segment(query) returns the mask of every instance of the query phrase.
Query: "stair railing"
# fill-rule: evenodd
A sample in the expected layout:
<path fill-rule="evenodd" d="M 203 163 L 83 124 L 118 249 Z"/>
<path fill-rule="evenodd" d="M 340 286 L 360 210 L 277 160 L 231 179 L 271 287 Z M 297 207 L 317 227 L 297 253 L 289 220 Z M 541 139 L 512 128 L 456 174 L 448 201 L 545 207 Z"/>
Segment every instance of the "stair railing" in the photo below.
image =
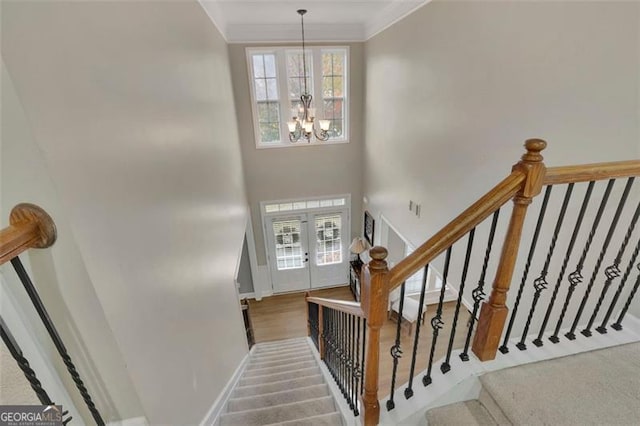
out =
<path fill-rule="evenodd" d="M 25 289 L 41 320 L 94 419 L 98 426 L 104 426 L 105 422 L 102 418 L 82 380 L 63 342 L 40 297 L 35 286 L 27 273 L 18 256 L 27 250 L 33 248 L 49 248 L 55 243 L 57 235 L 55 224 L 51 217 L 41 208 L 35 205 L 27 203 L 21 203 L 13 208 L 10 215 L 10 225 L 0 231 L 0 265 L 10 261 Z M 0 316 L 0 336 L 26 377 L 41 403 L 48 405 L 54 404 L 42 386 L 3 319 Z M 72 418 L 68 417 L 62 423 L 67 424 Z"/>
<path fill-rule="evenodd" d="M 326 366 L 355 416 L 359 415 L 361 410 L 360 397 L 363 391 L 367 321 L 359 303 L 312 297 L 307 292 L 308 326 L 309 334 Z"/>
<path fill-rule="evenodd" d="M 457 341 L 461 363 L 469 360 L 469 347 L 473 337 L 472 352 L 481 361 L 493 360 L 498 352 L 509 353 L 509 340 L 519 311 L 528 314 L 520 320 L 525 322 L 517 348 L 525 351 L 529 332 L 539 320 L 543 322 L 531 342 L 541 347 L 543 334 L 554 331 L 547 339 L 556 344 L 566 315 L 574 315 L 565 338 L 572 340 L 581 320 L 588 320 L 581 332 L 585 337 L 591 336 L 592 327 L 601 334 L 607 333 L 607 325 L 616 330 L 622 329 L 621 323 L 640 285 L 640 263 L 636 263 L 640 250 L 640 239 L 631 239 L 640 213 L 640 201 L 631 215 L 625 208 L 635 176 L 640 176 L 640 160 L 546 168 L 541 153 L 546 147 L 546 141 L 532 139 L 525 142 L 526 152 L 504 180 L 389 271 L 386 263 L 387 251 L 382 246 L 370 249 L 371 262 L 362 269 L 361 311 L 367 323 L 366 367 L 361 401 L 365 425 L 375 425 L 379 422 L 380 408 L 378 394 L 381 366 L 380 331 L 386 320 L 390 292 L 399 289 L 398 321 L 394 341 L 383 363 L 390 359 L 390 369 L 384 370 L 385 381 L 390 372 L 390 391 L 386 406 L 389 411 L 395 408 L 395 388 L 403 374 L 408 381 L 403 395 L 408 399 L 413 396 L 414 373 L 423 369 L 420 363 L 426 363 L 422 383 L 425 387 L 432 383 L 432 368 L 437 357 L 445 357 L 440 369 L 443 375 L 451 370 L 453 350 Z M 420 337 L 429 264 L 442 263 L 442 284 L 434 315 L 430 320 L 431 332 L 430 346 L 424 347 Z M 405 280 L 422 270 L 423 281 L 418 303 L 417 323 L 412 335 L 407 338 L 401 335 L 401 324 L 404 320 Z M 529 246 L 523 265 L 517 264 L 528 208 L 539 193 L 543 193 L 533 233 L 526 236 Z M 586 286 L 581 287 L 587 254 L 595 255 L 594 247 L 600 243 L 601 247 Z M 557 203 L 559 209 L 556 216 L 547 213 L 553 186 L 567 185 Z M 511 309 L 507 305 L 507 297 L 517 265 L 522 272 L 515 301 Z M 491 259 L 499 254 L 489 297 L 486 301 L 485 284 Z M 451 317 L 451 308 L 445 308 L 448 283 L 457 283 L 457 296 Z M 510 217 L 503 227 L 499 220 L 500 210 L 509 200 L 513 201 Z M 589 204 L 598 181 L 607 181 L 596 207 Z M 576 267 L 567 275 L 568 264 L 580 242 L 583 246 Z M 546 296 L 547 277 L 559 269 L 552 296 Z M 565 296 L 557 321 L 550 320 L 559 296 Z M 572 199 L 576 185 L 585 185 L 583 197 L 577 201 Z M 472 306 L 462 309 L 464 291 L 471 291 Z M 444 351 L 439 352 L 439 335 L 449 332 Z M 617 179 L 626 181 L 619 195 L 612 190 Z M 493 241 L 497 235 L 505 234 L 500 253 Z M 571 237 L 567 242 L 562 229 L 573 222 Z M 608 293 L 615 279 L 622 277 L 612 297 Z M 608 249 L 613 244 L 617 245 L 615 258 L 609 260 Z M 323 331 L 310 326 L 310 335 L 317 334 L 321 343 Z M 590 296 L 597 280 L 600 284 L 598 298 Z M 406 346 L 412 348 L 410 359 L 401 359 Z M 614 213 L 609 214 L 609 201 L 617 199 Z M 552 233 L 541 232 L 549 221 L 553 224 Z M 482 259 L 482 265 L 471 269 L 472 259 Z M 545 239 L 549 239 L 548 249 L 537 250 Z M 531 300 L 528 309 L 519 307 L 523 300 Z M 544 310 L 536 309 L 541 300 L 549 305 Z M 465 334 L 456 333 L 461 324 L 467 327 Z M 615 233 L 619 223 L 623 224 L 624 234 Z M 543 265 L 539 274 L 531 273 L 539 264 Z M 572 297 L 579 291 L 585 291 L 579 300 Z M 595 303 L 595 307 L 589 316 L 584 313 Z M 616 309 L 618 319 L 609 324 Z M 638 242 L 629 255 L 632 240 Z M 570 208 L 580 202 L 576 213 Z M 569 305 L 578 312 L 568 312 Z M 625 300 L 620 311 L 619 300 Z M 481 251 L 476 248 L 482 242 Z"/>

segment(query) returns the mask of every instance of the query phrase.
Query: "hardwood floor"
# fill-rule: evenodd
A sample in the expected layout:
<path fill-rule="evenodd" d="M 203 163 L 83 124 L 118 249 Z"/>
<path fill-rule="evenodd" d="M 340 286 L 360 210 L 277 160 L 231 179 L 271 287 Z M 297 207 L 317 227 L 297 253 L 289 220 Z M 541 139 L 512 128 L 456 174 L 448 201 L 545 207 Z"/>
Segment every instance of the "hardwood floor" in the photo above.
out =
<path fill-rule="evenodd" d="M 256 343 L 307 336 L 307 324 L 305 300 L 305 293 L 293 293 L 265 298 L 261 301 L 249 300 L 250 312 L 254 329 Z M 397 323 L 393 320 L 387 320 L 381 331 L 381 341 L 379 394 L 382 398 L 389 393 L 390 389 L 393 364 L 390 349 L 395 343 L 395 339 Z M 422 386 L 421 379 L 427 367 L 433 334 L 430 322 L 438 305 L 428 305 L 425 323 L 421 328 L 416 360 L 414 386 Z M 399 360 L 396 378 L 396 387 L 399 398 L 404 390 L 404 384 L 408 381 L 415 333 L 409 335 L 404 328 L 401 332 L 401 347 L 404 355 Z M 443 304 L 442 319 L 445 327 L 440 330 L 434 356 L 433 373 L 440 369 L 440 365 L 435 362 L 446 355 L 455 309 L 455 301 Z M 453 341 L 453 350 L 463 348 L 467 332 L 467 325 L 470 315 L 463 306 L 460 310 L 455 337 Z M 313 296 L 353 301 L 353 297 L 348 286 L 312 291 Z M 456 356 L 449 361 L 454 367 L 462 361 Z"/>

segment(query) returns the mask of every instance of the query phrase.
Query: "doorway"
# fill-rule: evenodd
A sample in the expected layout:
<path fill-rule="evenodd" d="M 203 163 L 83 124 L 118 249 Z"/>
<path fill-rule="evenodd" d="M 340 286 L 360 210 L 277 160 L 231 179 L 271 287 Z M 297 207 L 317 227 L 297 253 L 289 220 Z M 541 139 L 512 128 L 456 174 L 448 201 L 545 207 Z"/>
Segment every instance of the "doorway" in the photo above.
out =
<path fill-rule="evenodd" d="M 274 293 L 298 291 L 341 285 L 347 283 L 349 257 L 347 247 L 350 240 L 349 211 L 348 195 L 343 197 L 323 200 L 309 200 L 281 203 L 282 202 L 263 204 L 263 216 L 267 257 L 273 289 Z M 274 212 L 276 204 L 279 208 Z"/>

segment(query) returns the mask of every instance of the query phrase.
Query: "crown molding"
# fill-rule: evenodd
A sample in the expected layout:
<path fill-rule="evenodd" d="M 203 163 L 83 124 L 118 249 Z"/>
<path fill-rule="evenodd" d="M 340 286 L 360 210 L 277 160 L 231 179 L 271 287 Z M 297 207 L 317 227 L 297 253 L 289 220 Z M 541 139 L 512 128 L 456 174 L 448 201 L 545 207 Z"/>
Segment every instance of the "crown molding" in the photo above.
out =
<path fill-rule="evenodd" d="M 197 0 L 200 5 L 223 38 L 227 43 L 229 42 L 224 25 L 224 20 L 223 15 L 217 3 L 213 1 Z"/>
<path fill-rule="evenodd" d="M 395 1 L 384 8 L 372 19 L 365 24 L 364 33 L 364 41 L 368 40 L 378 34 L 400 21 L 406 17 L 432 1 L 433 0 L 401 0 L 399 1 Z"/>
<path fill-rule="evenodd" d="M 361 42 L 366 41 L 383 31 L 430 2 L 432 0 L 396 0 L 389 4 L 378 12 L 373 18 L 363 23 L 317 23 L 305 25 L 305 33 L 309 42 Z M 298 42 L 300 38 L 300 27 L 297 23 L 293 24 L 257 24 L 227 23 L 217 0 L 197 0 L 227 43 L 269 43 Z"/>
<path fill-rule="evenodd" d="M 286 42 L 300 42 L 300 24 L 228 24 L 226 38 L 229 43 L 263 43 Z M 329 42 L 364 41 L 364 26 L 359 24 L 305 24 L 305 35 L 306 41 L 310 43 L 319 42 Z"/>

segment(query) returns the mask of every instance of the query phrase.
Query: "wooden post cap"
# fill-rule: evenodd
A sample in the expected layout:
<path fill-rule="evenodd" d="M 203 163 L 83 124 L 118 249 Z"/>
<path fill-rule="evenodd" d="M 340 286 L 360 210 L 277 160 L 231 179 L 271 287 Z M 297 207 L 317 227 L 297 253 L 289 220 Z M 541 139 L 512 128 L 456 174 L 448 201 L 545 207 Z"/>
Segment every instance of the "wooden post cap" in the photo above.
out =
<path fill-rule="evenodd" d="M 374 246 L 374 247 L 370 249 L 369 254 L 372 259 L 377 260 L 382 260 L 386 259 L 388 255 L 388 250 L 384 247 L 378 246 Z"/>
<path fill-rule="evenodd" d="M 522 160 L 528 162 L 540 162 L 544 159 L 541 153 L 547 146 L 547 142 L 541 139 L 527 139 L 524 145 L 527 151 L 522 157 Z"/>
<path fill-rule="evenodd" d="M 37 224 L 39 235 L 39 240 L 32 245 L 33 248 L 46 248 L 51 246 L 55 243 L 57 236 L 57 232 L 55 224 L 53 220 L 45 210 L 36 205 L 28 203 L 20 203 L 13 208 L 10 214 L 10 224 L 15 225 L 32 222 Z"/>
<path fill-rule="evenodd" d="M 375 246 L 369 250 L 369 254 L 372 260 L 369 263 L 369 269 L 373 271 L 374 270 L 382 271 L 387 269 L 387 264 L 386 259 L 388 255 L 388 252 L 386 248 L 379 246 Z"/>

